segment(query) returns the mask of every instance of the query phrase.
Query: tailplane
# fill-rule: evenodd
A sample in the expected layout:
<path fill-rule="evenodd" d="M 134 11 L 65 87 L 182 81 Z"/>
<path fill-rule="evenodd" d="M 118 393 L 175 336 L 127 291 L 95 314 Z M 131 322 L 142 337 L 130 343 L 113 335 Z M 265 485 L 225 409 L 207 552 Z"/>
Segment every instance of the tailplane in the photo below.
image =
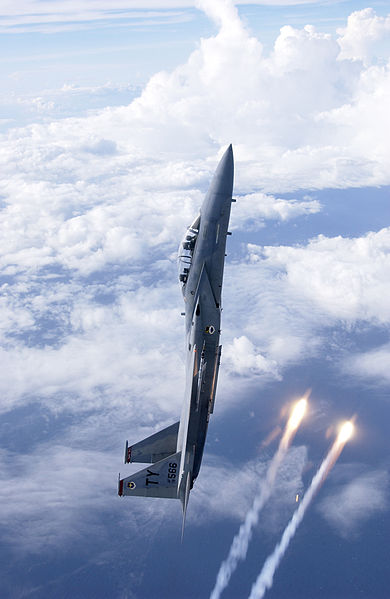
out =
<path fill-rule="evenodd" d="M 138 496 L 151 497 L 178 498 L 178 483 L 181 452 L 177 452 L 123 479 L 119 479 L 118 488 L 118 494 L 121 496 Z"/>

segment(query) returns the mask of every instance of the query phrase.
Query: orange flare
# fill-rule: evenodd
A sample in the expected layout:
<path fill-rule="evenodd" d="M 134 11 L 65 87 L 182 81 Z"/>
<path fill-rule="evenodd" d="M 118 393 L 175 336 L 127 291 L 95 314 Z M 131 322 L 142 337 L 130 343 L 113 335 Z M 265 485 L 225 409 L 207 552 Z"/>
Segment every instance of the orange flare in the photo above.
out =
<path fill-rule="evenodd" d="M 337 438 L 337 442 L 340 444 L 344 444 L 350 439 L 353 434 L 354 430 L 354 426 L 352 422 L 350 421 L 346 421 L 342 426 L 339 433 Z"/>
<path fill-rule="evenodd" d="M 306 398 L 301 398 L 295 405 L 293 409 L 287 425 L 287 429 L 293 430 L 297 429 L 300 424 L 305 413 L 307 408 L 307 402 Z"/>

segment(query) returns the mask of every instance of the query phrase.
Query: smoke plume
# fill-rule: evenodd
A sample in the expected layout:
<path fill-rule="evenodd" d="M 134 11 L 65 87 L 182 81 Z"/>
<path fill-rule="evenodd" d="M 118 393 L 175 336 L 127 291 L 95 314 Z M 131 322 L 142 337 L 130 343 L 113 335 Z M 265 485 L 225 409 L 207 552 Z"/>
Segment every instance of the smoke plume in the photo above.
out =
<path fill-rule="evenodd" d="M 307 400 L 304 396 L 294 407 L 288 421 L 277 451 L 271 461 L 267 471 L 265 480 L 261 487 L 259 494 L 255 498 L 253 504 L 233 541 L 227 558 L 221 565 L 217 577 L 215 586 L 210 596 L 210 599 L 219 599 L 222 592 L 228 585 L 231 577 L 237 566 L 239 561 L 245 559 L 250 541 L 252 537 L 253 528 L 257 525 L 260 511 L 268 500 L 272 493 L 278 468 L 286 455 L 289 446 L 304 415 L 306 408 Z"/>
<path fill-rule="evenodd" d="M 345 423 L 338 436 L 314 477 L 303 499 L 286 528 L 279 543 L 275 548 L 274 552 L 268 557 L 256 581 L 252 587 L 249 599 L 261 599 L 264 595 L 266 590 L 272 588 L 274 574 L 282 559 L 287 549 L 313 498 L 338 458 L 346 442 L 350 437 L 352 433 L 352 422 Z"/>

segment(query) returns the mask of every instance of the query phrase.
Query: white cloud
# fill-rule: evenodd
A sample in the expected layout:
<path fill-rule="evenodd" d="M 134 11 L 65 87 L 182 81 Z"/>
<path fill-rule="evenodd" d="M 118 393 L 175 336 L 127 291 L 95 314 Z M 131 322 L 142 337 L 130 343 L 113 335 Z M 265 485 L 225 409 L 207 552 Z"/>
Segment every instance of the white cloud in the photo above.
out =
<path fill-rule="evenodd" d="M 388 170 L 386 137 L 379 145 L 375 129 L 387 121 L 388 83 L 388 70 L 386 66 L 363 67 L 350 59 L 340 59 L 338 41 L 308 26 L 301 30 L 284 27 L 275 43 L 274 52 L 268 57 L 264 57 L 261 43 L 247 32 L 228 4 L 229 17 L 222 20 L 222 27 L 216 36 L 202 40 L 187 62 L 170 72 L 161 72 L 153 76 L 140 97 L 129 106 L 106 111 L 87 120 L 63 123 L 68 129 L 77 128 L 79 135 L 91 135 L 91 131 L 100 131 L 103 138 L 115 142 L 122 151 L 134 151 L 152 157 L 159 152 L 179 158 L 214 155 L 220 146 L 233 140 L 237 156 L 244 163 L 238 175 L 239 185 L 252 191 L 254 187 L 284 190 L 299 187 L 315 187 L 386 183 Z M 56 125 L 57 135 L 66 129 Z M 388 52 L 382 55 L 386 64 Z M 42 136 L 45 130 L 35 131 Z"/>
<path fill-rule="evenodd" d="M 13 296 L 8 299 L 3 295 L 8 285 L 4 284 L 0 289 L 2 296 L 0 299 L 0 337 L 3 342 L 5 334 L 11 330 L 15 330 L 19 331 L 31 326 L 34 324 L 34 320 L 28 310 L 18 305 L 18 303 Z"/>
<path fill-rule="evenodd" d="M 237 197 L 237 204 L 234 208 L 234 220 L 231 229 L 237 228 L 254 231 L 261 229 L 264 225 L 264 220 L 279 220 L 283 222 L 302 216 L 318 213 L 322 208 L 318 200 L 307 197 L 303 201 L 293 200 L 288 200 L 261 193 L 255 193 Z"/>
<path fill-rule="evenodd" d="M 110 407 L 128 405 L 129 414 L 136 415 L 140 399 L 147 402 L 148 410 L 154 409 L 156 419 L 164 412 L 173 420 L 177 419 L 180 409 L 184 387 L 184 366 L 181 352 L 176 347 L 183 342 L 182 322 L 177 309 L 171 308 L 172 298 L 169 291 L 149 290 L 140 286 L 135 292 L 129 291 L 119 296 L 118 303 L 106 306 L 98 305 L 93 301 L 93 287 L 84 296 L 77 288 L 73 288 L 73 306 L 66 303 L 60 304 L 58 318 L 66 319 L 64 331 L 60 323 L 54 323 L 55 337 L 45 336 L 45 326 L 39 325 L 40 300 L 44 305 L 45 318 L 56 318 L 50 310 L 60 297 L 46 298 L 43 294 L 28 305 L 30 318 L 33 314 L 39 323 L 34 326 L 28 321 L 15 341 L 12 337 L 6 338 L 0 351 L 3 367 L 0 374 L 0 385 L 3 411 L 25 402 L 39 401 L 55 412 L 70 410 L 82 412 L 103 407 L 109 398 Z M 37 335 L 40 342 L 30 345 L 24 342 L 22 331 L 26 337 Z M 160 308 L 157 296 L 167 307 Z M 138 414 L 137 421 L 142 420 L 142 414 Z"/>
<path fill-rule="evenodd" d="M 120 27 L 145 29 L 149 26 L 161 26 L 185 22 L 193 18 L 191 8 L 201 8 L 212 18 L 219 22 L 223 19 L 223 15 L 233 14 L 231 0 L 213 0 L 212 4 L 195 0 L 113 0 L 108 7 L 106 3 L 99 0 L 60 3 L 48 0 L 22 0 L 16 5 L 10 2 L 3 2 L 0 8 L 1 25 L 0 31 L 9 34 L 16 34 L 36 32 L 49 34 L 58 32 L 81 31 L 89 29 L 97 30 L 114 25 Z M 233 4 L 255 4 L 277 6 L 291 6 L 313 4 L 313 0 L 238 0 Z"/>
<path fill-rule="evenodd" d="M 11 33 L 18 34 L 28 32 L 53 33 L 65 31 L 79 31 L 85 29 L 97 29 L 106 27 L 114 22 L 116 26 L 143 27 L 149 25 L 177 23 L 190 18 L 188 12 L 180 11 L 174 9 L 192 6 L 192 2 L 169 0 L 163 2 L 156 0 L 147 0 L 140 2 L 121 0 L 115 0 L 108 5 L 100 0 L 59 3 L 51 1 L 23 0 L 16 5 L 11 3 L 3 2 L 0 9 L 1 22 L 0 31 L 4 33 Z"/>
<path fill-rule="evenodd" d="M 0 512 L 0 522 L 3 540 L 20 555 L 35 553 L 46 554 L 54 549 L 63 548 L 68 544 L 83 543 L 87 537 L 92 545 L 97 538 L 100 544 L 105 535 L 112 534 L 105 526 L 106 517 L 117 520 L 116 526 L 131 538 L 137 535 L 154 516 L 158 520 L 158 514 L 164 515 L 164 524 L 172 523 L 175 513 L 179 514 L 179 506 L 168 502 L 133 500 L 131 508 L 133 518 L 123 518 L 123 501 L 118 498 L 116 491 L 117 470 L 112 467 L 117 461 L 117 456 L 94 447 L 90 449 L 76 447 L 71 447 L 65 443 L 42 445 L 29 453 L 16 456 L 9 452 L 1 451 L 0 456 L 1 469 Z M 143 537 L 151 539 L 156 531 L 155 526 L 142 531 Z M 18 500 L 13 500 L 17 494 Z"/>
<path fill-rule="evenodd" d="M 234 339 L 232 344 L 227 346 L 224 352 L 225 369 L 242 376 L 255 375 L 269 375 L 273 378 L 279 378 L 278 370 L 276 361 L 265 358 L 261 353 L 257 351 L 252 342 L 246 336 L 242 336 Z"/>
<path fill-rule="evenodd" d="M 379 51 L 379 56 L 383 55 L 384 50 L 387 54 L 390 50 L 389 32 L 390 34 L 390 16 L 384 17 L 377 16 L 372 8 L 367 8 L 362 10 L 354 12 L 348 17 L 347 26 L 337 31 L 340 35 L 338 42 L 341 48 L 340 59 L 349 58 L 357 60 L 361 60 L 366 64 L 372 64 L 373 58 L 377 58 L 376 50 Z"/>
<path fill-rule="evenodd" d="M 344 366 L 345 369 L 354 376 L 362 378 L 374 379 L 376 383 L 381 382 L 387 385 L 390 381 L 390 344 L 387 344 L 373 350 L 350 356 L 345 359 Z"/>
<path fill-rule="evenodd" d="M 60 3 L 50 0 L 20 0 L 17 4 L 7 1 L 2 2 L 0 14 L 6 26 L 10 28 L 25 25 L 71 22 L 75 24 L 85 21 L 118 20 L 131 18 L 154 19 L 158 17 L 166 16 L 166 11 L 179 8 L 188 8 L 202 5 L 196 0 L 112 0 L 109 6 L 100 0 L 83 0 Z M 313 0 L 239 0 L 234 4 L 295 5 L 313 3 Z M 219 0 L 218 4 L 214 0 L 214 4 L 221 7 L 230 3 Z M 208 9 L 206 4 L 201 8 Z"/>
<path fill-rule="evenodd" d="M 350 238 L 320 236 L 301 246 L 257 246 L 249 243 L 246 264 L 241 261 L 229 264 L 226 270 L 224 297 L 223 376 L 245 375 L 247 381 L 265 382 L 279 379 L 287 367 L 306 358 L 318 356 L 325 351 L 336 351 L 332 359 L 345 372 L 387 380 L 388 347 L 383 347 L 365 354 L 346 357 L 347 347 L 332 347 L 332 338 L 327 337 L 327 329 L 335 327 L 347 334 L 360 330 L 362 326 L 388 328 L 390 321 L 390 313 L 387 299 L 390 293 L 390 229 L 383 229 L 376 233 L 369 233 L 362 237 Z"/>
<path fill-rule="evenodd" d="M 189 58 L 188 62 L 169 73 L 162 72 L 151 78 L 143 93 L 122 116 L 133 130 L 142 127 L 142 146 L 152 146 L 148 131 L 153 131 L 153 147 L 167 152 L 166 139 L 170 144 L 169 151 L 208 153 L 217 146 L 233 141 L 238 158 L 248 163 L 238 176 L 239 185 L 253 189 L 255 184 L 269 190 L 275 189 L 284 190 L 299 187 L 316 187 L 387 183 L 388 149 L 385 136 L 380 145 L 371 126 L 381 127 L 387 121 L 388 85 L 388 67 L 364 67 L 349 59 L 340 59 L 340 47 L 337 40 L 308 26 L 301 30 L 284 27 L 275 43 L 274 52 L 268 57 L 264 57 L 261 43 L 247 32 L 231 7 L 225 3 L 217 21 L 223 23 L 216 37 L 201 40 L 199 47 Z M 388 56 L 386 52 L 383 57 L 386 64 Z M 194 121 L 197 125 L 194 137 Z"/>
<path fill-rule="evenodd" d="M 262 248 L 251 245 L 249 249 L 254 264 L 264 258 L 266 264 L 285 272 L 285 279 L 292 296 L 308 300 L 313 306 L 332 319 L 353 322 L 364 319 L 374 324 L 390 324 L 390 308 L 387 301 L 387 297 L 390 291 L 389 284 L 390 260 L 390 228 L 385 228 L 375 233 L 371 232 L 362 237 L 349 239 L 341 237 L 328 238 L 322 235 L 310 241 L 306 247 L 268 247 Z"/>
<path fill-rule="evenodd" d="M 93 419 L 79 424 L 59 442 L 43 443 L 25 453 L 18 455 L 2 450 L 0 454 L 1 473 L 0 518 L 4 540 L 17 550 L 19 554 L 49 551 L 84 538 L 111 534 L 104 525 L 105 513 L 118 520 L 117 526 L 126 528 L 131 538 L 141 531 L 152 538 L 162 519 L 165 528 L 173 526 L 179 531 L 181 511 L 179 501 L 165 501 L 141 498 L 119 499 L 116 490 L 118 455 L 108 450 L 101 420 L 105 418 L 99 414 L 100 425 L 95 429 Z M 228 517 L 241 520 L 258 489 L 267 465 L 264 458 L 251 461 L 245 465 L 233 466 L 209 455 L 191 494 L 186 525 L 206 526 L 210 519 Z M 306 461 L 306 448 L 293 446 L 289 452 L 277 478 L 275 492 L 261 528 L 271 531 L 279 528 L 286 509 L 290 509 L 295 500 L 295 494 L 302 489 L 301 475 Z M 131 503 L 132 518 L 123 518 L 124 503 Z M 156 524 L 145 533 L 143 526 L 153 518 Z M 114 428 L 112 423 L 104 422 L 112 435 Z M 126 469 L 138 470 L 141 465 L 133 464 Z M 11 499 L 18 494 L 18 502 Z"/>
<path fill-rule="evenodd" d="M 308 303 L 306 297 L 293 293 L 286 279 L 284 268 L 267 260 L 254 260 L 247 263 L 230 264 L 226 271 L 224 298 L 224 334 L 223 338 L 224 348 L 222 367 L 233 374 L 245 373 L 247 380 L 255 377 L 257 385 L 263 377 L 264 382 L 272 378 L 277 381 L 286 367 L 297 362 L 306 356 L 316 355 L 321 341 L 320 330 L 329 323 L 329 318 L 324 312 Z M 250 258 L 258 257 L 251 253 Z"/>
<path fill-rule="evenodd" d="M 388 496 L 389 477 L 387 471 L 383 470 L 376 470 L 359 476 L 337 489 L 320 502 L 317 508 L 330 525 L 334 528 L 337 533 L 343 536 L 348 537 L 359 531 L 359 527 L 366 523 L 369 519 L 381 512 L 387 511 L 389 503 Z"/>
<path fill-rule="evenodd" d="M 135 441 L 178 419 L 184 386 L 182 299 L 176 280 L 175 247 L 200 204 L 222 148 L 233 140 L 236 158 L 236 191 L 239 197 L 231 223 L 242 230 L 252 218 L 255 231 L 268 219 L 284 221 L 316 213 L 320 207 L 316 200 L 285 200 L 277 196 L 284 190 L 389 183 L 389 141 L 383 134 L 388 118 L 389 73 L 384 55 L 381 64 L 363 64 L 348 57 L 340 58 L 338 41 L 313 29 L 283 28 L 271 56 L 265 57 L 261 43 L 247 32 L 233 12 L 216 36 L 200 41 L 197 50 L 179 68 L 154 75 L 139 98 L 124 106 L 97 110 L 80 118 L 54 119 L 11 130 L 0 138 L 1 183 L 0 264 L 2 271 L 0 307 L 0 387 L 2 412 L 36 403 L 57 415 L 74 414 L 80 422 L 63 436 L 54 431 L 52 441 L 16 456 L 2 451 L 0 518 L 8 542 L 37 552 L 100 529 L 107 509 L 123 526 L 123 506 L 115 495 L 118 456 L 116 441 L 127 427 Z M 285 368 L 319 351 L 328 325 L 352 326 L 358 320 L 389 326 L 389 228 L 356 239 L 319 237 L 300 247 L 260 247 L 253 244 L 226 267 L 223 321 L 223 357 L 216 408 L 220 414 L 243 399 L 243 386 L 279 380 Z M 240 519 L 245 514 L 264 470 L 264 458 L 236 466 L 215 461 L 208 454 L 190 500 L 189 523 L 205 524 L 209 517 Z M 302 486 L 301 476 L 307 450 L 293 447 L 281 472 L 277 490 L 261 524 L 269 532 L 279 528 Z M 133 520 L 124 519 L 135 536 L 156 511 L 178 526 L 180 503 L 145 501 L 141 498 L 132 503 Z M 353 491 L 355 514 L 368 504 L 360 483 Z M 46 110 L 51 97 L 43 95 L 35 110 Z M 382 509 L 384 495 L 379 490 L 374 501 L 376 511 Z M 326 509 L 331 521 L 341 517 Z M 380 374 L 385 372 L 386 346 Z M 373 480 L 384 489 L 380 475 Z M 340 494 L 345 507 L 349 494 Z"/>
<path fill-rule="evenodd" d="M 135 155 L 148 160 L 148 167 L 152 169 L 158 155 L 165 161 L 193 163 L 198 158 L 211 157 L 208 174 L 212 173 L 218 148 L 232 141 L 240 164 L 237 174 L 239 191 L 252 193 L 254 189 L 278 192 L 304 187 L 308 188 L 339 187 L 388 183 L 390 153 L 386 136 L 380 135 L 388 120 L 389 82 L 388 51 L 384 48 L 381 65 L 365 66 L 349 58 L 341 58 L 339 41 L 309 25 L 300 30 L 289 26 L 283 27 L 270 56 L 264 56 L 262 44 L 245 29 L 231 4 L 224 2 L 223 7 L 214 17 L 221 27 L 217 35 L 200 41 L 198 49 L 189 56 L 188 61 L 170 72 L 160 72 L 152 77 L 140 97 L 127 106 L 112 108 L 83 119 L 67 120 L 20 131 L 4 141 L 10 148 L 6 154 L 24 152 L 34 143 L 34 153 L 27 153 L 19 166 L 31 169 L 28 158 L 34 156 L 34 163 L 43 159 L 42 147 L 55 145 L 60 159 L 54 162 L 51 152 L 50 169 L 62 167 L 68 176 L 82 178 L 90 170 L 85 162 L 82 173 L 78 153 L 82 147 L 90 147 L 104 140 L 116 146 L 120 155 L 111 166 L 117 169 L 127 164 L 130 169 Z M 93 167 L 102 176 L 102 165 L 94 162 Z M 374 22 L 377 17 L 373 14 L 365 18 Z"/>
<path fill-rule="evenodd" d="M 384 127 L 376 117 L 387 104 L 386 67 L 366 67 L 350 59 L 340 60 L 338 41 L 308 26 L 303 29 L 283 28 L 269 57 L 264 56 L 261 43 L 247 32 L 230 3 L 224 3 L 224 12 L 213 16 L 222 26 L 216 35 L 202 41 L 183 66 L 153 76 L 141 95 L 127 106 L 95 111 L 87 116 L 52 121 L 11 130 L 0 139 L 2 179 L 0 262 L 5 279 L 1 326 L 4 364 L 15 379 L 11 386 L 5 368 L 0 376 L 5 408 L 9 408 L 26 397 L 55 398 L 51 404 L 77 405 L 76 396 L 85 396 L 85 405 L 100 405 L 108 393 L 115 404 L 130 387 L 133 394 L 149 398 L 161 379 L 166 380 L 157 399 L 151 401 L 157 409 L 173 415 L 181 399 L 170 400 L 176 383 L 183 330 L 178 314 L 182 304 L 176 283 L 175 251 L 177 243 L 199 206 L 221 150 L 229 140 L 235 142 L 238 201 L 231 225 L 244 228 L 252 218 L 254 231 L 261 226 L 263 218 L 285 220 L 315 213 L 320 208 L 317 200 L 289 201 L 255 190 L 315 186 L 378 183 L 388 180 L 388 139 L 383 135 L 371 140 L 373 126 Z M 300 248 L 262 248 L 252 245 L 243 264 L 242 256 L 226 269 L 224 327 L 225 371 L 229 385 L 237 374 L 278 378 L 287 366 L 319 349 L 322 328 L 340 321 L 352 323 L 358 319 L 388 325 L 388 229 L 359 239 L 319 238 Z M 95 297 L 99 284 L 89 282 L 94 277 L 110 282 L 110 307 L 102 307 Z M 351 116 L 340 128 L 341 111 Z M 152 377 L 146 365 L 155 363 Z M 234 393 L 225 388 L 228 398 Z"/>

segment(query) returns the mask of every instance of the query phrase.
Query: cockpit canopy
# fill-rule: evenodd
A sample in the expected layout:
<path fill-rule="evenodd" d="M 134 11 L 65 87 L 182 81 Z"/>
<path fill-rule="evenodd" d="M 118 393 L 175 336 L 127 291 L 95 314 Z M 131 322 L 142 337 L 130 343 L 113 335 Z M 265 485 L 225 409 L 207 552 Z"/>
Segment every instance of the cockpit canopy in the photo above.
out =
<path fill-rule="evenodd" d="M 179 280 L 183 287 L 183 290 L 187 281 L 192 261 L 195 246 L 199 231 L 200 215 L 199 215 L 187 230 L 185 235 L 179 247 L 178 256 Z"/>

